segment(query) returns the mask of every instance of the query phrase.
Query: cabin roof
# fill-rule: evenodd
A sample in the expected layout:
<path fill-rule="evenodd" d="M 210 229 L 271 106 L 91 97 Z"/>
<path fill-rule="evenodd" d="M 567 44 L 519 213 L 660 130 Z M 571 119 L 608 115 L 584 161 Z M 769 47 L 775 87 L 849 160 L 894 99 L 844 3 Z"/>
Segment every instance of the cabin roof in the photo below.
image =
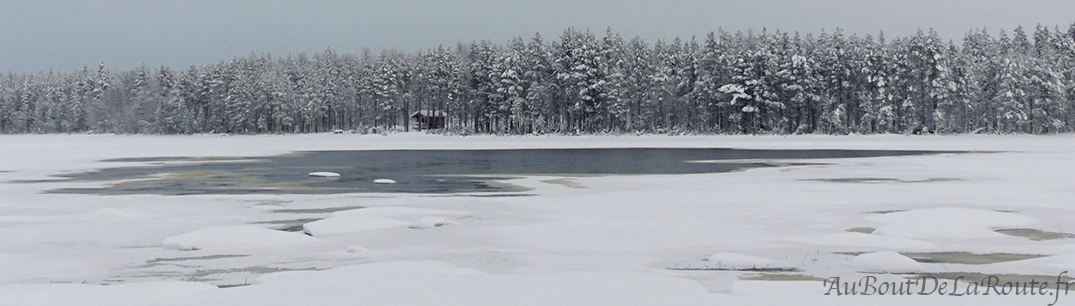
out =
<path fill-rule="evenodd" d="M 415 117 L 443 117 L 445 116 L 444 112 L 440 111 L 428 110 L 421 110 L 423 111 L 418 111 L 411 113 L 410 117 L 414 118 Z"/>

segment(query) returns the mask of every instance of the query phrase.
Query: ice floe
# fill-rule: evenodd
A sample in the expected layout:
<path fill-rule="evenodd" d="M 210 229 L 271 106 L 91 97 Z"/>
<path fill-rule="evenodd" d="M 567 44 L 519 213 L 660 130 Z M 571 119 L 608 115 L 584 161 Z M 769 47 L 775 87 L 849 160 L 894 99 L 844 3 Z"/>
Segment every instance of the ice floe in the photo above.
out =
<path fill-rule="evenodd" d="M 236 226 L 208 227 L 191 232 L 167 238 L 163 242 L 166 247 L 175 248 L 183 250 L 224 249 L 252 248 L 315 242 L 317 239 L 298 233 L 287 232 L 268 229 L 252 225 L 240 225 Z"/>
<path fill-rule="evenodd" d="M 314 177 L 338 177 L 342 176 L 338 173 L 332 172 L 313 172 L 309 173 L 309 176 Z"/>
<path fill-rule="evenodd" d="M 855 256 L 852 261 L 851 266 L 855 269 L 864 272 L 891 273 L 909 273 L 926 271 L 924 266 L 911 258 L 892 251 L 882 251 L 880 252 L 868 253 Z"/>
<path fill-rule="evenodd" d="M 345 214 L 333 216 L 320 220 L 304 224 L 303 231 L 312 236 L 318 236 L 360 232 L 386 229 L 396 227 L 404 227 L 410 225 L 411 223 L 393 218 L 359 214 Z"/>

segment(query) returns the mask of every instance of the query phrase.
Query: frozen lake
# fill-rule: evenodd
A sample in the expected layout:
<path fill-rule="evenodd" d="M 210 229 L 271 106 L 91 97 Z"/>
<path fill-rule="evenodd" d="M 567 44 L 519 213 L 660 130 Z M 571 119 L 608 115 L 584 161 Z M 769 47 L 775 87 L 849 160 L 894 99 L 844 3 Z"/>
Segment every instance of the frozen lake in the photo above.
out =
<path fill-rule="evenodd" d="M 963 152 L 894 150 L 760 150 L 717 148 L 592 148 L 586 149 L 428 150 L 306 151 L 266 157 L 195 158 L 187 157 L 127 158 L 104 160 L 110 163 L 150 163 L 155 165 L 131 167 L 111 167 L 88 172 L 67 173 L 57 175 L 72 181 L 126 181 L 103 188 L 73 188 L 50 190 L 55 193 L 113 194 L 152 194 L 175 195 L 202 194 L 277 194 L 378 192 L 435 193 L 519 191 L 524 189 L 503 181 L 523 176 L 635 175 L 721 173 L 751 168 L 816 163 L 823 159 L 898 156 L 952 153 Z M 375 179 L 394 179 L 394 184 L 375 184 Z M 311 177 L 309 173 L 330 172 L 330 177 Z"/>
<path fill-rule="evenodd" d="M 448 137 L 411 133 L 385 136 L 371 135 L 150 136 L 132 135 L 0 135 L 0 305 L 351 305 L 357 302 L 367 305 L 911 305 L 934 304 L 957 305 L 1074 304 L 1075 297 L 1050 288 L 1042 295 L 980 295 L 834 296 L 824 280 L 836 277 L 852 282 L 868 277 L 891 283 L 925 275 L 964 284 L 996 276 L 1006 282 L 1067 282 L 1075 266 L 1075 180 L 1075 136 L 964 135 L 960 136 L 636 136 Z M 396 184 L 374 184 L 377 179 L 393 179 Z"/>

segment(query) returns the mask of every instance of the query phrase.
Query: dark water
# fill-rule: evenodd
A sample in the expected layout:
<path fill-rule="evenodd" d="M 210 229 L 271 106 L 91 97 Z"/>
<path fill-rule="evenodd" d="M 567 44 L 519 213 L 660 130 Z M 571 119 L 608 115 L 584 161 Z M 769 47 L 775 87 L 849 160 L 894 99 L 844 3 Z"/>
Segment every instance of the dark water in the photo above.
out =
<path fill-rule="evenodd" d="M 850 150 L 750 150 L 715 148 L 623 148 L 619 149 L 530 149 L 508 150 L 393 150 L 371 151 L 310 151 L 271 157 L 252 158 L 248 161 L 219 162 L 228 159 L 148 158 L 109 160 L 115 162 L 144 162 L 189 161 L 181 165 L 169 165 L 107 168 L 100 171 L 59 175 L 64 179 L 78 181 L 139 180 L 119 183 L 103 188 L 69 188 L 49 191 L 55 193 L 103 194 L 246 194 L 390 192 L 420 193 L 493 192 L 521 190 L 505 182 L 514 176 L 530 174 L 571 175 L 623 175 L 715 173 L 775 165 L 763 160 L 790 160 L 898 156 L 965 152 Z M 342 175 L 337 178 L 309 177 L 309 172 L 333 171 Z M 374 184 L 373 180 L 382 178 L 393 179 L 397 184 Z M 691 163 L 701 160 L 725 160 L 729 162 Z"/>

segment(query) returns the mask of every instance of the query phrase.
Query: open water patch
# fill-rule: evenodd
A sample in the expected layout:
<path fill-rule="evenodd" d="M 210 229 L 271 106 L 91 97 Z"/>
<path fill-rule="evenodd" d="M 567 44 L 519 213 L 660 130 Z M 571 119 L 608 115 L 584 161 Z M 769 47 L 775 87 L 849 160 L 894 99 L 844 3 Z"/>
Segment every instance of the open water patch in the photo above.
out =
<path fill-rule="evenodd" d="M 682 266 L 678 265 L 670 267 L 666 267 L 667 270 L 678 271 L 725 271 L 748 272 L 766 272 L 770 273 L 779 272 L 801 272 L 801 269 L 794 267 L 726 267 L 714 264 L 716 265 L 688 265 Z"/>
<path fill-rule="evenodd" d="M 922 183 L 939 182 L 962 181 L 962 179 L 956 178 L 932 178 L 917 180 L 905 180 L 893 178 L 875 178 L 866 177 L 862 178 L 835 178 L 813 179 L 805 179 L 801 181 L 813 181 L 835 183 L 849 183 L 868 184 L 891 183 Z"/>
<path fill-rule="evenodd" d="M 1029 239 L 1033 241 L 1053 240 L 1060 239 L 1066 239 L 1075 238 L 1075 234 L 1060 232 L 1053 232 L 1027 228 L 1011 228 L 1009 229 L 997 229 L 995 232 L 1007 235 L 1021 237 Z"/>
<path fill-rule="evenodd" d="M 1066 283 L 1071 282 L 1075 279 L 1062 275 L 1042 275 L 1020 274 L 1002 274 L 998 275 L 970 272 L 941 272 L 937 273 L 918 273 L 913 276 L 906 277 L 912 279 L 927 276 L 933 277 L 938 279 L 957 280 L 961 281 L 960 285 L 964 286 L 969 283 L 976 282 L 983 287 L 987 284 L 995 284 L 1001 287 L 1006 283 L 1013 283 L 1024 284 L 1032 282 L 1049 284 L 1046 289 L 1055 289 L 1055 282 L 1062 282 Z"/>
<path fill-rule="evenodd" d="M 276 226 L 276 230 L 288 232 L 302 232 L 304 229 L 304 224 L 317 221 L 324 219 L 322 218 L 303 218 L 301 219 L 280 220 L 264 221 L 254 222 L 254 224 L 261 224 L 274 225 Z"/>
<path fill-rule="evenodd" d="M 114 159 L 109 162 L 134 162 L 142 165 L 57 174 L 58 179 L 48 182 L 117 182 L 109 186 L 97 188 L 62 188 L 48 191 L 52 193 L 95 194 L 150 194 L 173 195 L 206 194 L 322 194 L 345 193 L 428 193 L 521 192 L 529 190 L 509 183 L 520 173 L 554 176 L 629 175 L 721 173 L 761 167 L 775 167 L 799 164 L 773 161 L 901 156 L 970 152 L 936 151 L 847 150 L 754 150 L 719 148 L 611 148 L 607 149 L 522 149 L 500 150 L 383 150 L 361 151 L 303 151 L 276 156 L 251 158 L 240 157 L 218 158 L 209 157 L 187 158 L 182 157 Z M 309 173 L 327 171 L 338 173 L 339 177 L 310 177 Z M 396 184 L 374 184 L 379 179 L 393 179 Z M 162 162 L 159 164 L 143 165 L 147 162 Z"/>
<path fill-rule="evenodd" d="M 954 251 L 948 252 L 900 252 L 901 255 L 906 256 L 920 263 L 924 263 L 981 265 L 1046 257 L 1046 255 L 1032 254 L 996 253 L 978 253 Z M 866 252 L 838 252 L 837 254 L 852 256 L 864 254 Z"/>
<path fill-rule="evenodd" d="M 959 252 L 920 252 L 916 253 L 901 253 L 920 263 L 948 263 L 977 265 L 997 263 L 1045 257 L 1045 255 L 1029 254 L 997 253 L 981 253 Z"/>
<path fill-rule="evenodd" d="M 822 282 L 826 280 L 824 278 L 803 274 L 793 274 L 771 273 L 751 273 L 737 277 L 741 280 L 762 281 L 817 281 Z"/>
<path fill-rule="evenodd" d="M 201 261 L 221 259 L 232 258 L 237 258 L 248 257 L 251 255 L 242 255 L 222 254 L 214 255 L 191 257 L 165 258 L 158 258 L 146 261 L 147 265 L 158 265 L 164 263 L 168 263 L 190 261 Z"/>
<path fill-rule="evenodd" d="M 868 234 L 872 234 L 876 229 L 871 227 L 854 227 L 856 228 L 851 228 L 844 231 L 849 232 Z"/>
<path fill-rule="evenodd" d="M 343 211 L 353 210 L 365 208 L 364 206 L 342 206 L 338 207 L 311 208 L 301 209 L 276 209 L 269 211 L 272 213 L 297 214 L 325 214 Z"/>
<path fill-rule="evenodd" d="M 560 185 L 568 188 L 577 189 L 586 189 L 588 188 L 580 184 L 572 179 L 568 178 L 558 179 L 542 180 L 539 182 L 550 184 Z"/>

